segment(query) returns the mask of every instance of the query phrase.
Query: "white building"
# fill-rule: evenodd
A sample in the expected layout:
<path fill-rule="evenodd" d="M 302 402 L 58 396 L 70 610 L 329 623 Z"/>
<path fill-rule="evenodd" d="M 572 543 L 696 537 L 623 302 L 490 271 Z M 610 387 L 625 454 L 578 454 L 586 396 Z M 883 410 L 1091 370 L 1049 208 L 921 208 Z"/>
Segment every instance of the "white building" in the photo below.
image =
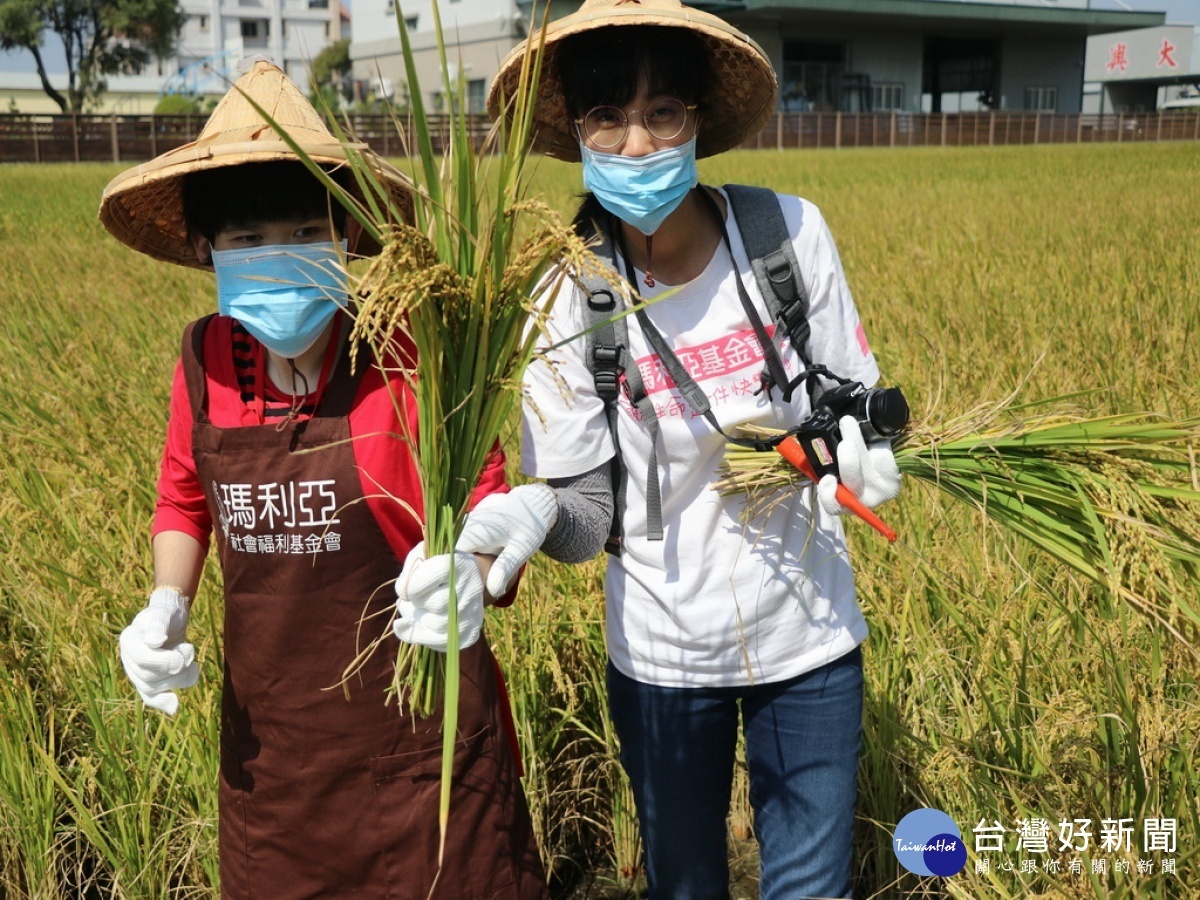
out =
<path fill-rule="evenodd" d="M 1089 35 L 1162 24 L 1163 13 L 1099 9 L 1091 0 L 740 0 L 722 5 L 720 14 L 756 39 L 771 58 L 780 78 L 782 104 L 791 108 L 851 111 L 953 112 L 992 109 L 1071 113 L 1081 109 L 1085 45 Z"/>
<path fill-rule="evenodd" d="M 303 90 L 308 87 L 307 66 L 330 43 L 349 36 L 349 12 L 340 0 L 180 0 L 187 19 L 179 37 L 176 58 L 154 61 L 138 76 L 108 76 L 108 88 L 98 111 L 125 114 L 150 114 L 163 93 L 185 93 L 221 96 L 236 77 L 236 65 L 242 58 L 263 55 L 280 65 Z M 59 113 L 59 108 L 43 90 L 32 55 L 23 49 L 0 53 L 0 112 Z M 52 86 L 65 93 L 67 82 L 65 59 L 58 36 L 47 30 L 43 52 Z"/>
<path fill-rule="evenodd" d="M 796 110 L 880 110 L 952 112 L 990 108 L 1075 113 L 1082 107 L 1085 45 L 1090 35 L 1162 25 L 1164 13 L 1100 9 L 1090 0 L 691 0 L 690 5 L 718 14 L 750 35 L 766 50 L 779 76 L 782 108 Z M 385 89 L 405 82 L 397 28 L 403 24 L 417 53 L 420 82 L 427 102 L 439 96 L 430 0 L 404 0 L 398 13 L 391 0 L 354 0 L 355 37 L 351 52 L 356 78 L 369 85 L 379 72 Z M 532 14 L 540 19 L 546 3 L 529 0 L 441 0 L 439 7 L 452 61 L 461 58 L 471 110 L 478 110 L 500 60 L 525 34 Z M 579 9 L 579 0 L 549 0 L 552 20 Z"/>
<path fill-rule="evenodd" d="M 1148 112 L 1196 95 L 1200 85 L 1200 25 L 1168 25 L 1160 27 L 1110 33 L 1089 38 L 1085 66 L 1085 112 Z"/>
<path fill-rule="evenodd" d="M 190 93 L 223 94 L 229 85 L 224 80 L 211 74 L 230 76 L 241 59 L 258 55 L 267 57 L 284 69 L 290 78 L 303 88 L 307 88 L 309 63 L 329 44 L 349 35 L 348 12 L 339 0 L 180 0 L 188 18 L 178 43 L 176 60 L 166 66 L 168 74 L 173 70 L 178 76 L 169 87 L 176 88 L 182 82 Z"/>
<path fill-rule="evenodd" d="M 398 28 L 406 28 L 413 50 L 423 97 L 433 110 L 446 108 L 435 34 L 433 4 L 428 0 L 354 0 L 355 33 L 351 48 L 354 77 L 363 90 L 384 97 L 408 90 Z M 527 34 L 525 21 L 515 0 L 440 0 L 438 6 L 452 79 L 461 78 L 469 112 L 483 112 L 487 90 L 502 58 Z"/>

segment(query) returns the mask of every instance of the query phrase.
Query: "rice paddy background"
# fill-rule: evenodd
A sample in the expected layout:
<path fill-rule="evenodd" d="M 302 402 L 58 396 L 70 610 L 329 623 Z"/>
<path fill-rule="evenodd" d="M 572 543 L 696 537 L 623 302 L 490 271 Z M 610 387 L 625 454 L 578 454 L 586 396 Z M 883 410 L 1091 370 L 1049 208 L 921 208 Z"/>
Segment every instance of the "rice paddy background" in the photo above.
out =
<path fill-rule="evenodd" d="M 143 711 L 121 670 L 115 638 L 150 590 L 149 524 L 170 380 L 184 324 L 214 307 L 210 277 L 143 258 L 111 239 L 94 218 L 101 189 L 119 166 L 0 166 L 0 778 L 0 897 L 216 897 L 216 803 L 220 609 L 219 572 L 210 561 L 191 628 L 204 673 L 173 720 Z M 883 513 L 901 539 L 890 546 L 857 522 L 848 525 L 863 606 L 873 632 L 866 646 L 866 705 L 855 868 L 857 896 L 1190 898 L 1200 893 L 1200 703 L 1197 656 L 1127 606 L 912 483 Z M 915 410 L 940 420 L 1013 392 L 1030 401 L 1085 390 L 1076 407 L 1093 414 L 1159 410 L 1177 418 L 1200 413 L 1200 148 L 1184 144 L 732 153 L 700 163 L 704 181 L 766 184 L 813 199 L 829 221 L 886 382 L 902 385 Z M 601 562 L 565 568 L 539 558 L 529 567 L 518 605 L 489 619 L 490 636 L 509 678 L 541 844 L 561 897 L 637 895 L 637 828 L 604 707 Z M 962 874 L 922 880 L 898 867 L 891 834 L 902 815 L 922 805 L 944 809 L 961 828 L 970 854 Z M 737 897 L 754 897 L 753 852 L 743 783 L 731 813 Z M 545 160 L 537 178 L 551 205 L 570 212 L 578 186 L 577 168 Z M 1174 851 L 1143 849 L 1147 819 L 1175 820 Z M 1090 847 L 1060 852 L 1060 822 L 1090 818 Z M 1131 823 L 1130 849 L 1101 849 L 1104 819 Z M 975 827 L 1003 826 L 1002 850 L 976 850 Z M 1046 851 L 1038 851 L 1036 824 L 1047 827 Z"/>

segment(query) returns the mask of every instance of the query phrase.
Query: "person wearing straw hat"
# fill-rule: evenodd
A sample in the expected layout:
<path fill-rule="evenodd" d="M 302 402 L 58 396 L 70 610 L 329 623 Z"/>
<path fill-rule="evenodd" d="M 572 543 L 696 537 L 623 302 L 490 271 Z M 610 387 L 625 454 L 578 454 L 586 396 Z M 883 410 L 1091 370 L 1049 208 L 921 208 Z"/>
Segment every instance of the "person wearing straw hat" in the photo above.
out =
<path fill-rule="evenodd" d="M 751 267 L 728 189 L 699 185 L 695 161 L 736 147 L 757 133 L 776 109 L 777 86 L 771 62 L 751 39 L 715 16 L 671 0 L 586 0 L 576 12 L 551 22 L 506 58 L 490 89 L 489 112 L 498 118 L 515 92 L 523 55 L 545 42 L 532 130 L 534 150 L 581 164 L 585 194 L 575 225 L 608 253 L 616 270 L 650 305 L 630 317 L 613 432 L 585 339 L 570 340 L 595 324 L 584 308 L 604 292 L 568 286 L 554 302 L 545 340 L 550 361 L 529 366 L 522 452 L 524 474 L 546 480 L 498 497 L 481 516 L 507 516 L 509 542 L 568 562 L 591 558 L 605 543 L 614 506 L 613 458 L 626 470 L 622 542 L 607 562 L 606 597 L 609 703 L 638 810 L 650 897 L 683 900 L 728 897 L 726 826 L 740 719 L 760 856 L 760 895 L 767 900 L 849 896 L 862 701 L 862 642 L 867 634 L 844 541 L 836 477 L 785 499 L 760 517 L 742 521 L 742 499 L 713 491 L 727 430 L 744 422 L 788 429 L 810 415 L 809 391 L 792 390 L 812 359 L 845 378 L 871 385 L 880 377 L 828 230 L 817 207 L 799 197 L 777 196 L 792 254 L 809 296 L 807 358 L 781 334 L 771 337 L 760 323 L 773 321 Z M 838 456 L 843 478 L 868 508 L 897 496 L 901 479 L 887 441 L 865 444 L 857 425 L 843 419 Z M 529 511 L 549 485 L 555 501 L 550 516 Z M 787 379 L 761 375 L 774 361 Z M 710 414 L 696 406 L 701 385 Z"/>
<path fill-rule="evenodd" d="M 274 64 L 257 59 L 226 94 L 195 141 L 118 175 L 104 190 L 99 217 L 115 238 L 156 259 L 215 272 L 219 313 L 188 325 L 175 375 L 153 527 L 154 590 L 118 641 L 125 671 L 146 706 L 174 715 L 180 690 L 195 685 L 200 671 L 187 632 L 189 611 L 214 531 L 224 585 L 224 677 L 221 701 L 219 808 L 220 887 L 225 897 L 427 897 L 436 880 L 439 897 L 543 900 L 548 894 L 524 796 L 499 671 L 480 630 L 488 559 L 471 560 L 458 571 L 460 595 L 473 596 L 480 615 L 464 624 L 458 748 L 446 851 L 439 870 L 440 715 L 418 720 L 386 706 L 395 655 L 385 641 L 364 659 L 359 655 L 389 620 L 396 600 L 391 585 L 421 535 L 419 480 L 407 445 L 391 436 L 416 431 L 416 406 L 395 360 L 350 366 L 347 255 L 379 251 L 294 150 L 296 145 L 355 201 L 411 216 L 411 184 L 403 174 L 364 147 L 338 142 L 299 90 Z M 444 595 L 447 558 L 435 557 L 413 575 L 410 595 Z M 426 609 L 418 627 L 401 636 L 445 650 L 445 619 Z M 507 489 L 499 450 L 477 487 L 476 499 Z"/>

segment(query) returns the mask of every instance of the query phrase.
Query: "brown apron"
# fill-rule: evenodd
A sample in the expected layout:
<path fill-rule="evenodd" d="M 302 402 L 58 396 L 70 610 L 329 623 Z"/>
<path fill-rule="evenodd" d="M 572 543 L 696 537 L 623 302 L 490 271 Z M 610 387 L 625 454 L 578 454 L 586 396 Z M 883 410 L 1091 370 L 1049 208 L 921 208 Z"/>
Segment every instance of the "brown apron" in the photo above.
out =
<path fill-rule="evenodd" d="M 184 370 L 194 417 L 193 452 L 215 526 L 225 587 L 224 672 L 219 803 L 219 853 L 222 897 L 275 899 L 319 897 L 427 898 L 437 870 L 441 714 L 417 721 L 384 702 L 398 645 L 389 635 L 350 683 L 348 698 L 338 683 L 360 649 L 384 630 L 394 603 L 393 582 L 401 566 L 364 500 L 346 419 L 358 386 L 344 350 L 314 417 L 277 431 L 275 425 L 219 428 L 207 419 L 202 320 L 189 327 L 183 346 Z M 462 682 L 450 821 L 443 867 L 434 898 L 543 898 L 548 896 L 515 760 L 504 735 L 493 656 L 483 640 L 462 653 Z"/>

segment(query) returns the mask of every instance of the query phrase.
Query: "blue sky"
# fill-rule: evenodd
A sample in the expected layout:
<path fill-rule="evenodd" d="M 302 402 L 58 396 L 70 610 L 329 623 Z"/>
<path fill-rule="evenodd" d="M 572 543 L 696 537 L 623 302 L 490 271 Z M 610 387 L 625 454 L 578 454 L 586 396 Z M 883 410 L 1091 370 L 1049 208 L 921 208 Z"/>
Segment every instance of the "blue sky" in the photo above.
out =
<path fill-rule="evenodd" d="M 1166 24 L 1200 24 L 1200 0 L 1091 0 L 1091 8 L 1105 10 L 1158 11 L 1167 12 Z"/>

